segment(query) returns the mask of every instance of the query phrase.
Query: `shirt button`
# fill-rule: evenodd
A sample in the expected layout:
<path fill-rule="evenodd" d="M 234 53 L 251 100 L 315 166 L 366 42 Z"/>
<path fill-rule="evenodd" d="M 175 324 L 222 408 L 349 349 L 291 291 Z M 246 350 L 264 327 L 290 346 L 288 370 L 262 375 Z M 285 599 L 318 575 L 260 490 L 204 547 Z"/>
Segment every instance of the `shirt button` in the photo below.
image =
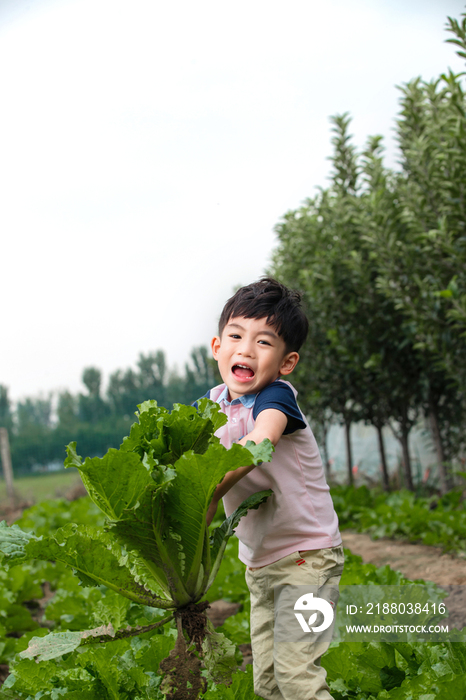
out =
<path fill-rule="evenodd" d="M 237 421 L 236 417 L 233 417 L 232 420 L 233 423 L 236 423 Z"/>

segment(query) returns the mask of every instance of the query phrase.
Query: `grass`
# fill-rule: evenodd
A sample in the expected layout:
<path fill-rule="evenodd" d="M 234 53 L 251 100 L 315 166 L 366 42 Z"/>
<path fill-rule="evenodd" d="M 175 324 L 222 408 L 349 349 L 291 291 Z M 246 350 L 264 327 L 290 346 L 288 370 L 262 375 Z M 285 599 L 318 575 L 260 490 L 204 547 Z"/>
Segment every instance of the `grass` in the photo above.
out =
<path fill-rule="evenodd" d="M 67 470 L 67 471 L 45 474 L 40 474 L 32 476 L 19 477 L 15 479 L 14 484 L 15 491 L 21 500 L 32 501 L 34 504 L 47 499 L 52 499 L 59 496 L 63 496 L 66 491 L 80 482 L 80 478 L 75 470 Z M 6 503 L 6 489 L 4 480 L 0 478 L 0 504 Z"/>

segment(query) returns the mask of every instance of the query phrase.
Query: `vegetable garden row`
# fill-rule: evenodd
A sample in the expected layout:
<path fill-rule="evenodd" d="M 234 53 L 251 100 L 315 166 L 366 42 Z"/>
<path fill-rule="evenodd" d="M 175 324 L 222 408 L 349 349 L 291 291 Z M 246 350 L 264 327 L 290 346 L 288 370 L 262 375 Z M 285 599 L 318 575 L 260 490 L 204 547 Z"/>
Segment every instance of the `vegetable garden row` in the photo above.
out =
<path fill-rule="evenodd" d="M 158 665 L 174 646 L 176 631 L 174 625 L 162 633 L 111 642 L 101 646 L 84 648 L 58 659 L 39 662 L 20 658 L 17 654 L 26 649 L 32 636 L 46 636 L 51 628 L 56 631 L 74 631 L 111 623 L 116 628 L 150 624 L 164 616 L 161 611 L 135 604 L 104 587 L 83 588 L 68 567 L 57 563 L 35 562 L 14 567 L 8 572 L 0 571 L 0 664 L 9 664 L 11 673 L 0 693 L 1 698 L 54 698 L 87 699 L 162 698 Z M 348 698 L 387 700 L 416 698 L 435 699 L 448 692 L 451 700 L 463 698 L 466 693 L 466 652 L 463 644 L 430 644 L 342 643 L 332 647 L 323 660 L 328 672 L 333 694 L 338 700 Z M 241 611 L 227 620 L 221 629 L 236 645 L 249 642 L 248 595 L 242 568 L 237 559 L 236 540 L 228 545 L 219 574 L 208 596 L 209 600 L 223 599 L 241 603 Z M 44 502 L 26 511 L 19 523 L 21 528 L 45 535 L 71 522 L 79 524 L 103 524 L 102 514 L 87 497 L 71 503 L 63 499 Z M 342 583 L 351 584 L 373 583 L 389 586 L 404 583 L 406 579 L 386 566 L 380 569 L 347 552 L 347 561 Z M 245 672 L 235 672 L 232 686 L 211 686 L 204 697 L 254 699 L 251 666 Z M 345 512 L 356 511 L 355 499 L 371 497 L 364 490 L 337 489 L 337 503 L 344 505 L 344 491 L 348 496 Z M 39 602 L 44 594 L 39 581 L 47 581 L 55 594 L 46 605 L 43 619 Z M 427 510 L 426 525 L 436 522 L 437 512 Z"/>
<path fill-rule="evenodd" d="M 204 517 L 214 489 L 225 472 L 243 463 L 247 450 L 249 459 L 268 461 L 271 448 L 265 443 L 225 450 L 213 435 L 223 417 L 213 403 L 203 400 L 199 409 L 177 405 L 171 414 L 151 401 L 141 405 L 139 420 L 119 450 L 110 450 L 106 457 L 81 460 L 71 443 L 65 465 L 78 468 L 91 497 L 71 502 L 56 499 L 32 507 L 14 527 L 0 526 L 0 557 L 9 570 L 0 569 L 0 663 L 10 671 L 0 691 L 0 699 L 141 700 L 145 698 L 254 698 L 251 666 L 237 671 L 242 657 L 236 646 L 249 642 L 249 603 L 243 568 L 237 560 L 236 539 L 228 539 L 241 515 L 269 495 L 260 493 L 240 506 L 240 512 L 223 521 L 217 516 L 208 535 Z M 334 642 L 323 660 L 334 699 L 383 700 L 435 699 L 447 693 L 452 700 L 466 697 L 466 646 L 464 642 L 419 643 L 411 642 Z M 419 532 L 430 533 L 429 543 L 448 543 L 460 550 L 464 541 L 464 511 L 460 493 L 451 493 L 439 499 L 415 499 L 411 493 L 397 493 L 384 500 L 365 489 L 336 487 L 333 496 L 342 524 L 376 529 L 374 535 L 398 534 L 419 539 Z M 348 553 L 342 584 L 402 585 L 410 582 L 388 566 L 377 568 Z M 205 599 L 212 601 L 222 599 L 242 604 L 240 611 L 215 631 L 198 626 Z M 446 593 L 430 583 L 432 595 L 441 601 Z M 53 592 L 42 609 L 41 601 L 45 589 Z M 185 637 L 193 642 L 186 648 Z"/>
<path fill-rule="evenodd" d="M 162 618 L 165 612 L 134 603 L 105 587 L 81 587 L 77 578 L 65 565 L 58 563 L 35 562 L 12 567 L 9 572 L 0 571 L 0 664 L 9 664 L 11 673 L 0 691 L 0 698 L 27 698 L 83 700 L 136 700 L 144 698 L 161 698 L 159 664 L 175 645 L 176 629 L 174 624 L 160 632 L 80 648 L 59 658 L 37 662 L 17 655 L 27 648 L 32 637 L 45 637 L 51 631 L 74 631 L 110 624 L 119 629 L 129 625 L 149 625 Z M 332 646 L 323 661 L 336 700 L 351 698 L 362 700 L 407 700 L 412 697 L 433 700 L 447 693 L 450 700 L 462 700 L 466 694 L 466 644 L 356 643 L 345 643 Z M 209 600 L 225 599 L 242 604 L 240 612 L 229 618 L 220 629 L 237 645 L 249 642 L 248 595 L 242 568 L 238 563 L 236 541 L 230 541 L 219 573 L 208 595 Z M 87 497 L 71 503 L 63 499 L 44 502 L 26 511 L 18 524 L 24 529 L 46 536 L 50 531 L 70 523 L 101 525 L 103 520 L 102 514 Z M 387 566 L 378 568 L 347 552 L 347 558 L 342 583 L 396 585 L 407 583 L 407 579 Z M 248 666 L 246 672 L 236 671 L 231 687 L 210 683 L 205 699 L 248 700 L 255 698 L 252 681 L 252 667 Z M 39 604 L 43 591 L 39 581 L 46 581 L 55 594 L 46 605 L 43 620 Z"/>
<path fill-rule="evenodd" d="M 441 496 L 435 495 L 428 497 L 415 496 L 411 491 L 403 490 L 388 494 L 376 489 L 369 490 L 365 485 L 358 488 L 350 486 L 333 486 L 332 497 L 339 520 L 341 529 L 350 528 L 359 532 L 369 532 L 374 539 L 385 537 L 396 538 L 438 547 L 453 553 L 466 552 L 466 502 L 463 498 L 463 489 L 455 489 Z"/>

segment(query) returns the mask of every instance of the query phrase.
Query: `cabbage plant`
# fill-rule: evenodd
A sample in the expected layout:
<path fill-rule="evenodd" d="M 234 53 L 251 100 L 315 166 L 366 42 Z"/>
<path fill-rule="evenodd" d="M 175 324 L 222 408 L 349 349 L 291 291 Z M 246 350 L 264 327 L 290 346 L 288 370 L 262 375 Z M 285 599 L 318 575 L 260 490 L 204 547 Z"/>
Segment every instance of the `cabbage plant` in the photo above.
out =
<path fill-rule="evenodd" d="M 176 404 L 171 412 L 151 400 L 139 405 L 138 419 L 119 449 L 111 449 L 103 456 L 83 459 L 77 454 L 75 442 L 68 444 L 65 466 L 77 468 L 90 497 L 107 517 L 105 528 L 68 524 L 49 535 L 38 537 L 19 528 L 0 523 L 0 555 L 6 567 L 35 559 L 59 561 L 71 567 L 84 586 L 104 586 L 135 602 L 165 611 L 161 620 L 149 626 L 116 630 L 110 625 L 91 630 L 60 632 L 33 638 L 23 656 L 40 660 L 50 659 L 75 650 L 80 646 L 100 643 L 149 632 L 174 619 L 178 630 L 175 648 L 160 666 L 165 676 L 162 689 L 169 698 L 197 698 L 204 687 L 200 669 L 202 662 L 214 680 L 226 682 L 236 666 L 233 645 L 213 629 L 205 615 L 206 602 L 201 602 L 217 574 L 227 542 L 242 516 L 251 508 L 258 508 L 272 492 L 261 492 L 250 497 L 218 527 L 209 531 L 206 522 L 206 514 L 216 487 L 227 472 L 243 466 L 271 460 L 273 446 L 268 440 L 258 445 L 250 442 L 244 447 L 236 444 L 226 450 L 213 433 L 228 420 L 216 403 L 201 398 L 198 408 Z"/>

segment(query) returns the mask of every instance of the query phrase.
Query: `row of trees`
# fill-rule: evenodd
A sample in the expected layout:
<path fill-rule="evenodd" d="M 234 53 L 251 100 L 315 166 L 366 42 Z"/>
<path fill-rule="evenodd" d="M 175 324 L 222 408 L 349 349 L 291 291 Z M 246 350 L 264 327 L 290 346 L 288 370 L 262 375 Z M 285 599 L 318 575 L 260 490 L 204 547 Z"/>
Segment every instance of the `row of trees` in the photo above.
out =
<path fill-rule="evenodd" d="M 401 109 L 397 124 L 401 171 L 395 172 L 384 166 L 382 137 L 371 137 L 362 153 L 357 152 L 350 138 L 348 114 L 333 117 L 333 169 L 331 185 L 298 209 L 287 213 L 276 228 L 279 240 L 272 271 L 280 280 L 303 289 L 310 320 L 310 337 L 299 366 L 298 377 L 307 412 L 320 427 L 322 445 L 331 422 L 337 420 L 346 426 L 348 475 L 352 482 L 350 425 L 362 420 L 373 425 L 378 433 L 384 487 L 390 486 L 381 428 L 390 424 L 402 446 L 405 486 L 413 489 L 408 438 L 413 425 L 423 416 L 430 427 L 432 443 L 437 458 L 439 485 L 444 493 L 452 486 L 452 465 L 464 455 L 466 402 L 466 105 L 461 76 L 449 72 L 429 84 L 418 78 L 402 87 Z M 466 15 L 461 23 L 448 19 L 453 42 L 461 47 L 460 55 L 466 57 Z"/>
<path fill-rule="evenodd" d="M 13 467 L 16 473 L 30 471 L 35 465 L 46 465 L 55 461 L 63 462 L 64 456 L 64 446 L 72 440 L 77 440 L 79 448 L 86 455 L 101 455 L 110 447 L 118 447 L 132 422 L 138 404 L 148 399 L 156 399 L 159 405 L 171 408 L 173 403 L 191 403 L 220 381 L 216 365 L 206 347 L 199 347 L 192 350 L 183 375 L 168 367 L 165 355 L 162 350 L 146 354 L 140 354 L 135 369 L 118 370 L 110 375 L 106 392 L 102 391 L 102 372 L 94 367 L 87 367 L 82 374 L 84 392 L 74 395 L 67 391 L 59 392 L 57 398 L 51 394 L 44 398 L 27 398 L 13 406 L 6 387 L 0 385 L 0 427 L 6 427 L 9 432 Z"/>

